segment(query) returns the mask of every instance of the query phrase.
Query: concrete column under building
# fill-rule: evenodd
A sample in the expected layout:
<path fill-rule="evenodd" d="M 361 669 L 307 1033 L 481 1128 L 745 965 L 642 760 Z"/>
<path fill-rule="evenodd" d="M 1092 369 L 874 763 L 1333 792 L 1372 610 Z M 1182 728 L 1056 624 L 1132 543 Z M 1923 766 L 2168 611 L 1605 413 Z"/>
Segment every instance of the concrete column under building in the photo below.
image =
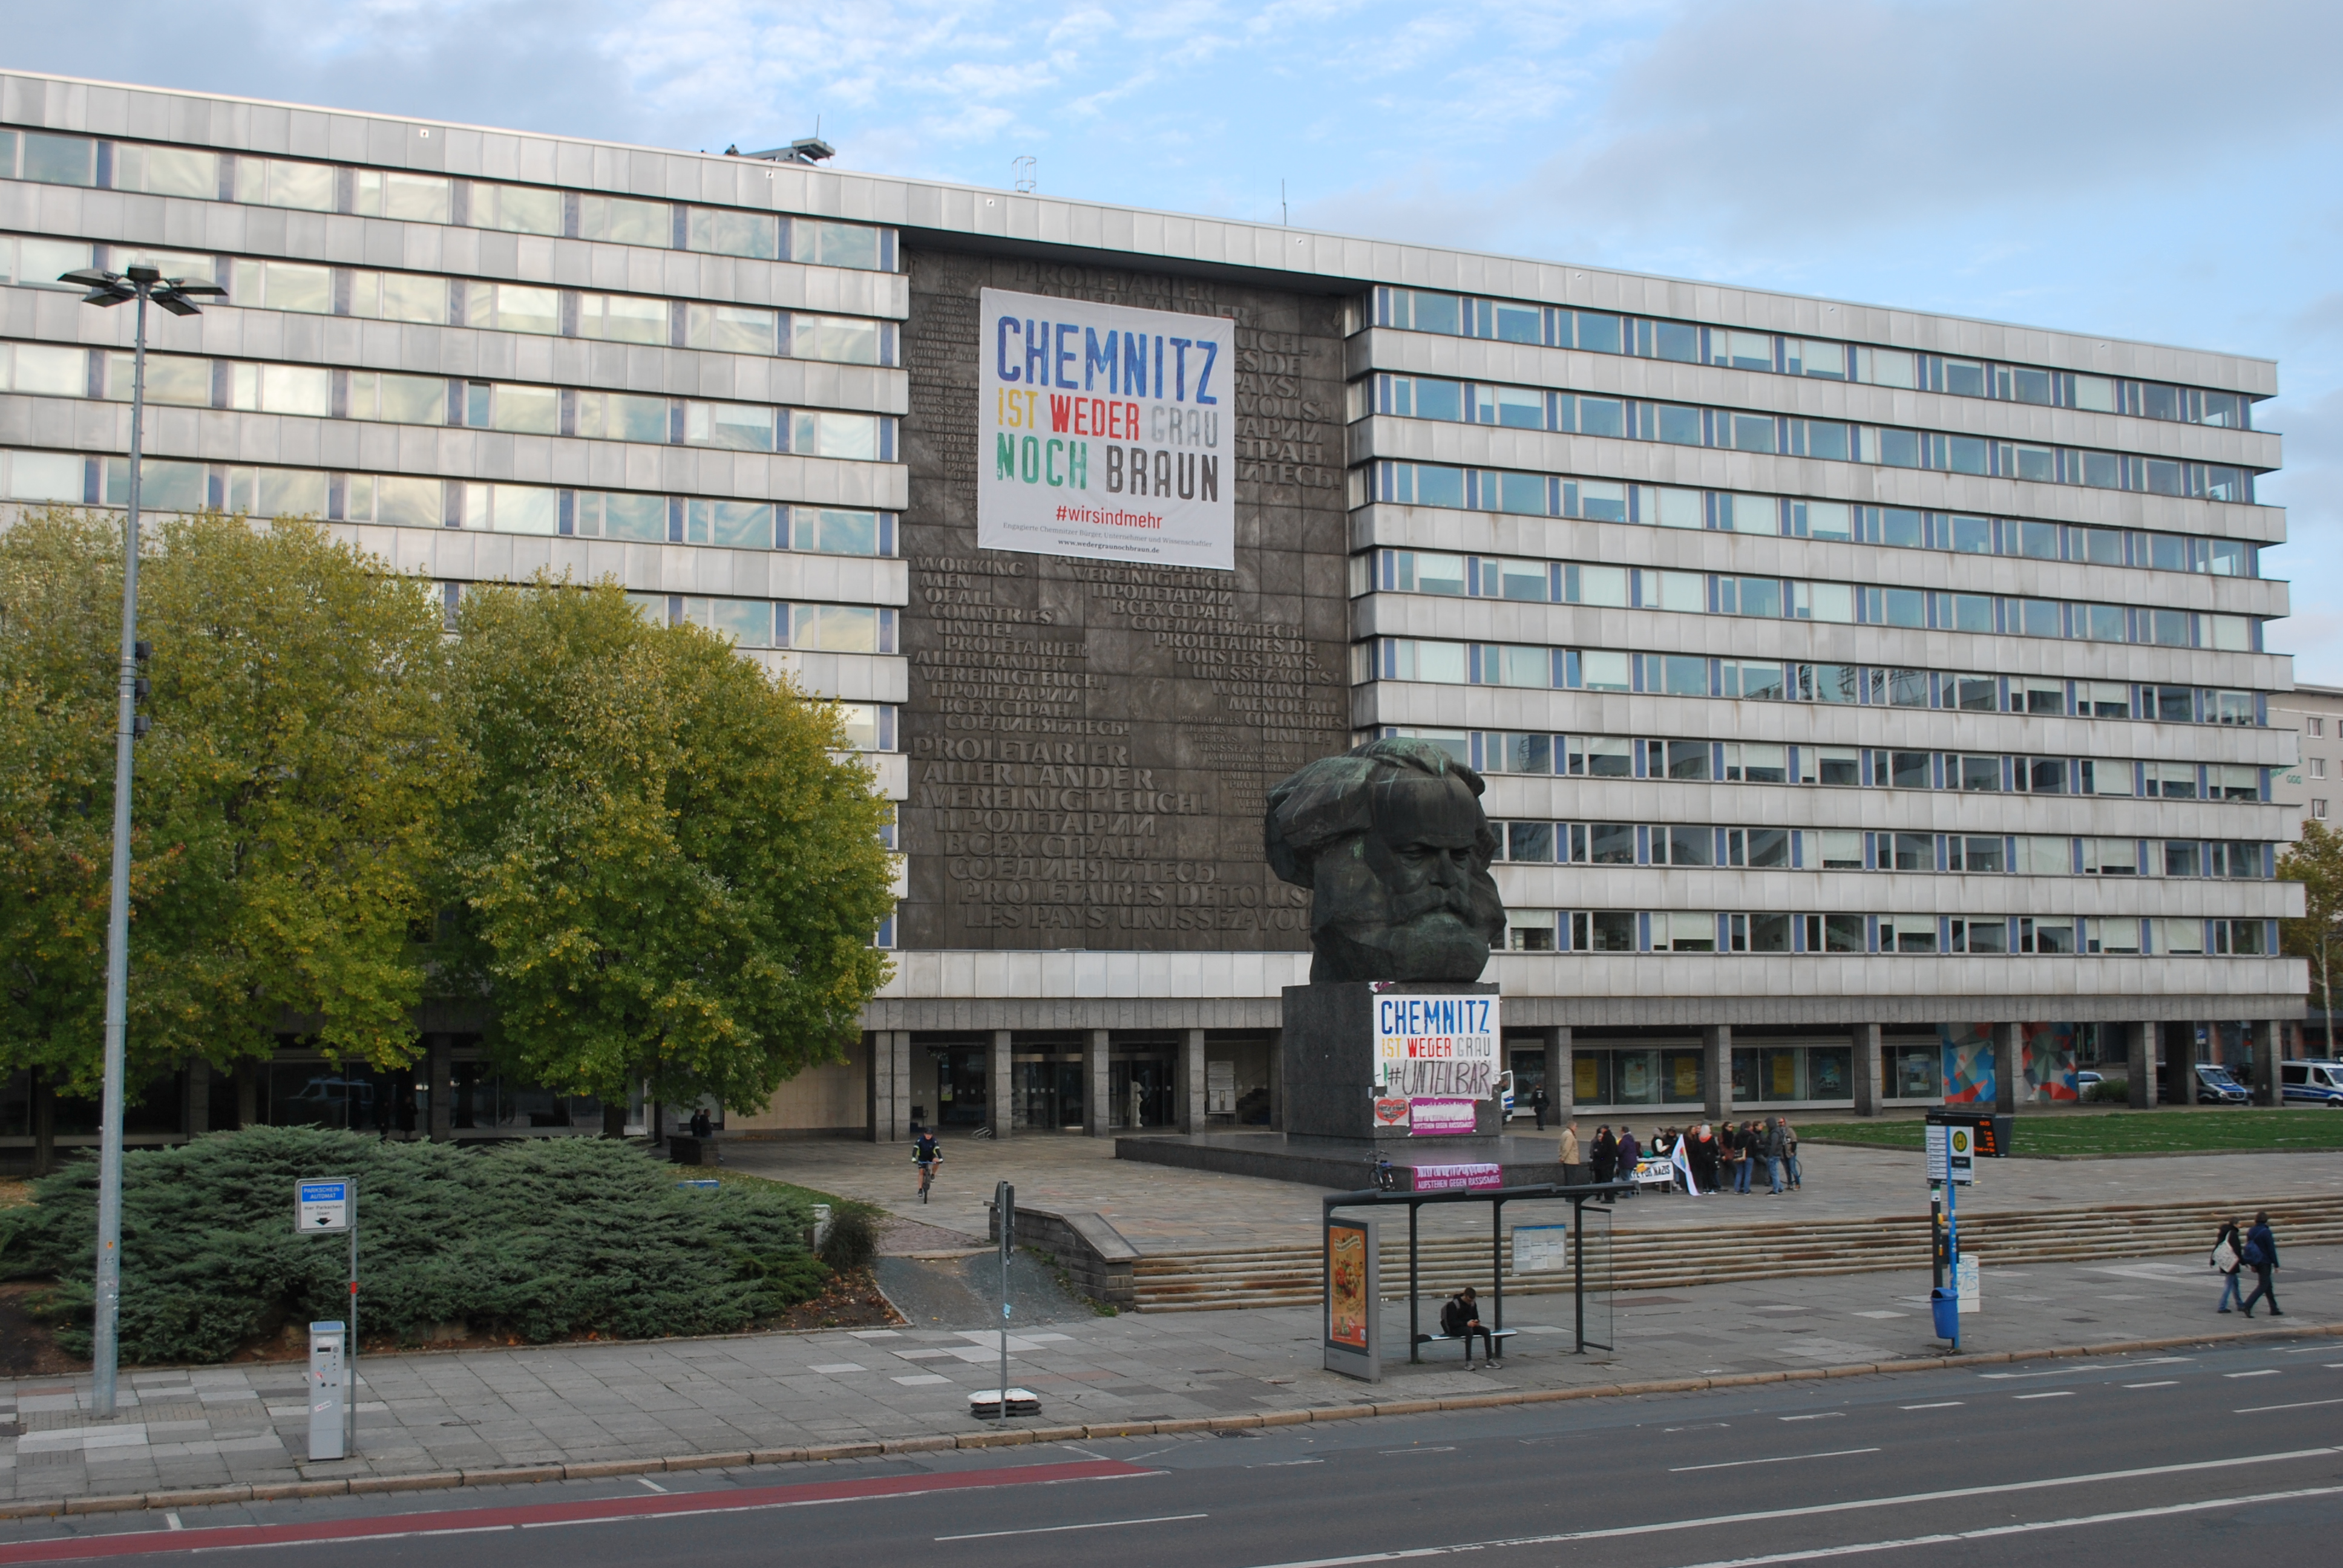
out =
<path fill-rule="evenodd" d="M 1871 1117 L 1879 1115 L 1885 1095 L 1883 1084 L 1884 1051 L 1882 1025 L 1864 1022 L 1851 1027 L 1853 1108 L 1857 1116 Z"/>
<path fill-rule="evenodd" d="M 185 1070 L 182 1124 L 185 1134 L 191 1139 L 201 1136 L 210 1131 L 209 1117 L 211 1068 L 208 1062 L 199 1057 L 189 1060 Z"/>
<path fill-rule="evenodd" d="M 2190 1110 L 2199 1109 L 2196 1067 L 2205 1057 L 2197 1034 L 2198 1025 L 2191 1020 L 2180 1023 L 2167 1034 L 2166 1041 L 2167 1081 L 2164 1087 L 2167 1102 Z"/>
<path fill-rule="evenodd" d="M 2014 1111 L 2017 1103 L 2018 1085 L 2023 1076 L 2022 1053 L 2023 1026 L 2016 1023 L 1996 1023 L 1993 1028 L 1996 1091 L 1995 1111 L 2006 1112 Z"/>
<path fill-rule="evenodd" d="M 2159 1053 L 2157 1023 L 2141 1020 L 2127 1026 L 2129 1039 L 2127 1049 L 2127 1102 L 2130 1109 L 2151 1109 L 2158 1103 L 2157 1060 Z"/>
<path fill-rule="evenodd" d="M 887 1135 L 887 1141 L 898 1142 L 909 1141 L 913 1091 L 911 1070 L 911 1036 L 909 1030 L 882 1031 L 880 1040 L 888 1048 L 890 1058 L 890 1074 L 894 1091 Z"/>
<path fill-rule="evenodd" d="M 2278 1070 L 2280 1025 L 2277 1020 L 2263 1020 L 2251 1023 L 2252 1085 L 2254 1103 L 2268 1107 L 2281 1107 L 2283 1103 L 2282 1080 Z"/>
<path fill-rule="evenodd" d="M 1111 1035 L 1108 1030 L 1092 1030 L 1086 1032 L 1084 1070 L 1084 1131 L 1089 1137 L 1106 1137 L 1111 1134 Z"/>
<path fill-rule="evenodd" d="M 1549 1026 L 1543 1030 L 1546 1055 L 1544 1079 L 1549 1103 L 1549 1124 L 1565 1126 L 1575 1114 L 1574 1092 L 1574 1033 L 1569 1026 Z"/>
<path fill-rule="evenodd" d="M 1012 1101 L 1014 1069 L 1011 1030 L 998 1030 L 990 1032 L 987 1058 L 987 1127 L 997 1141 L 1010 1137 L 1014 1121 Z"/>
<path fill-rule="evenodd" d="M 1704 1067 L 1703 1079 L 1704 1114 L 1712 1121 L 1721 1120 L 1731 1113 L 1734 1108 L 1732 1083 L 1733 1033 L 1730 1025 L 1705 1026 L 1702 1031 Z"/>
<path fill-rule="evenodd" d="M 1182 1032 L 1178 1059 L 1175 1093 L 1177 1126 L 1183 1135 L 1202 1132 L 1206 1125 L 1206 1066 L 1205 1030 L 1191 1028 Z"/>
<path fill-rule="evenodd" d="M 872 1142 L 894 1141 L 893 1131 L 900 1092 L 892 1030 L 875 1030 L 865 1033 L 866 1066 L 866 1138 Z"/>

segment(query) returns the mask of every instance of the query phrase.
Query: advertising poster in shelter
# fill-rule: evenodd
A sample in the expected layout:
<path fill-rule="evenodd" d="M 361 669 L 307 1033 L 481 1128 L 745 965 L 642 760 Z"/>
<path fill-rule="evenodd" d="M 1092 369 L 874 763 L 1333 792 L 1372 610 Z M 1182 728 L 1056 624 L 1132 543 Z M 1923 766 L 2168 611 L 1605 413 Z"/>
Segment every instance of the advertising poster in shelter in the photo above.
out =
<path fill-rule="evenodd" d="M 1363 1226 L 1329 1223 L 1326 1233 L 1328 1293 L 1326 1339 L 1329 1346 L 1365 1354 L 1369 1349 L 1369 1314 L 1372 1309 L 1372 1283 L 1368 1277 L 1367 1231 Z"/>
<path fill-rule="evenodd" d="M 1236 327 L 1233 319 L 984 288 L 981 292 L 978 544 L 988 549 L 1233 571 L 1236 477 L 1232 461 Z"/>

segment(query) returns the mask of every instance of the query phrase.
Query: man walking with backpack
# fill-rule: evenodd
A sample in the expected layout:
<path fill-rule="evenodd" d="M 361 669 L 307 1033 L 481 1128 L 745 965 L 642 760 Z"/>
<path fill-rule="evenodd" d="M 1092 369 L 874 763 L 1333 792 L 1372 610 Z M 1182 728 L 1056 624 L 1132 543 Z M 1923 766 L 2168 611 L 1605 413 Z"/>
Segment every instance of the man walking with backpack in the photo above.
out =
<path fill-rule="evenodd" d="M 2277 1249 L 2267 1212 L 2258 1212 L 2253 1225 L 2247 1232 L 2241 1254 L 2243 1263 L 2255 1271 L 2258 1281 L 2257 1288 L 2244 1299 L 2242 1310 L 2245 1316 L 2251 1319 L 2256 1301 L 2268 1300 L 2271 1317 L 2283 1315 L 2274 1292 L 2273 1274 L 2278 1264 Z"/>

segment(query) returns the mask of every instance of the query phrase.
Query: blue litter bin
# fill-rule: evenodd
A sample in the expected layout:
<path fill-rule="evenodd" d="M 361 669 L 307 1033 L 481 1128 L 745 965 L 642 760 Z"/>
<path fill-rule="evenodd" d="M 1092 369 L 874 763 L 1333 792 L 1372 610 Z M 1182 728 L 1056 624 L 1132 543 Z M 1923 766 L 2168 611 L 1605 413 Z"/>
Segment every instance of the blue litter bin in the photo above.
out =
<path fill-rule="evenodd" d="M 1935 1287 L 1931 1293 L 1931 1304 L 1935 1332 L 1937 1337 L 1949 1341 L 1958 1342 L 1958 1313 L 1959 1306 L 1957 1290 Z"/>

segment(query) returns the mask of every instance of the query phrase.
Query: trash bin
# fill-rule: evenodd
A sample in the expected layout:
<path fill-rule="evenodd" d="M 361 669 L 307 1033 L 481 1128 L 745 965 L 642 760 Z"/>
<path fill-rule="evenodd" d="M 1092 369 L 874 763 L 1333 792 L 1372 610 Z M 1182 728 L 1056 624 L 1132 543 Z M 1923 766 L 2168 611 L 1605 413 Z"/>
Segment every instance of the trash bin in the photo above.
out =
<path fill-rule="evenodd" d="M 1935 1332 L 1937 1337 L 1956 1342 L 1958 1339 L 1958 1293 L 1956 1289 L 1933 1288 L 1931 1294 L 1931 1305 Z"/>

